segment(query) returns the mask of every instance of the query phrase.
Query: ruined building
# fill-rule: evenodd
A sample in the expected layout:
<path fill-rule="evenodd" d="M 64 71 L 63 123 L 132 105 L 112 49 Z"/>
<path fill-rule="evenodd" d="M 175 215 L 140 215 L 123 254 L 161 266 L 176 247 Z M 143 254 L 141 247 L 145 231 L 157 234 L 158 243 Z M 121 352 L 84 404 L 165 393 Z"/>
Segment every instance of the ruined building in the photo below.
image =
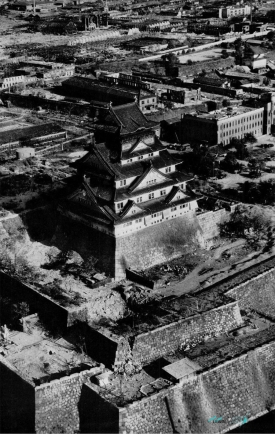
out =
<path fill-rule="evenodd" d="M 127 267 L 145 268 L 172 258 L 182 253 L 183 246 L 187 244 L 187 237 L 198 229 L 194 216 L 197 205 L 196 197 L 188 188 L 188 182 L 192 179 L 178 169 L 180 161 L 173 158 L 159 140 L 154 130 L 135 103 L 117 108 L 110 108 L 109 117 L 112 116 L 121 123 L 118 135 L 104 143 L 94 145 L 86 155 L 75 163 L 82 182 L 77 189 L 60 208 L 63 219 L 63 228 L 67 223 L 68 238 L 76 250 L 84 256 L 91 255 L 95 257 L 101 266 L 117 279 L 123 278 Z M 143 125 L 137 124 L 143 121 Z"/>

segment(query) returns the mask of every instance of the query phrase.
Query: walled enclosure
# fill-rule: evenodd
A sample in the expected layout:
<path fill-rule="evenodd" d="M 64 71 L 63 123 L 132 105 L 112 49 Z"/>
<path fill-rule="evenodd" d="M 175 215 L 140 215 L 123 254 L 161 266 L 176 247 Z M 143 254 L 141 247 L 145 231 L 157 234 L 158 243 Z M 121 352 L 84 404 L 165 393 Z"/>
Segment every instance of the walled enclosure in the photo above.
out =
<path fill-rule="evenodd" d="M 268 412 L 275 407 L 275 343 L 273 342 L 261 346 L 238 357 L 201 371 L 196 374 L 184 378 L 178 383 L 152 395 L 121 407 L 117 407 L 103 397 L 98 395 L 101 389 L 90 382 L 90 377 L 100 372 L 100 368 L 93 368 L 78 374 L 74 374 L 42 385 L 35 388 L 30 385 L 26 386 L 24 380 L 16 378 L 13 383 L 15 388 L 8 389 L 17 395 L 17 415 L 21 418 L 14 420 L 15 424 L 23 421 L 22 416 L 28 415 L 27 423 L 25 432 L 33 432 L 33 418 L 35 413 L 35 431 L 39 434 L 65 433 L 84 432 L 95 432 L 94 427 L 99 425 L 102 432 L 137 433 L 163 432 L 168 433 L 223 433 L 236 426 L 240 425 L 242 420 L 246 417 L 248 421 Z M 222 423 L 212 423 L 208 421 L 213 416 L 222 417 Z M 111 413 L 104 419 L 104 412 Z"/>
<path fill-rule="evenodd" d="M 175 432 L 184 433 L 224 433 L 240 425 L 246 416 L 249 421 L 275 408 L 275 343 L 272 342 L 229 361 L 186 379 L 166 390 L 131 404 L 120 410 L 120 433 L 145 433 L 160 432 L 171 433 Z M 212 423 L 207 420 L 214 416 L 221 417 L 222 423 Z"/>

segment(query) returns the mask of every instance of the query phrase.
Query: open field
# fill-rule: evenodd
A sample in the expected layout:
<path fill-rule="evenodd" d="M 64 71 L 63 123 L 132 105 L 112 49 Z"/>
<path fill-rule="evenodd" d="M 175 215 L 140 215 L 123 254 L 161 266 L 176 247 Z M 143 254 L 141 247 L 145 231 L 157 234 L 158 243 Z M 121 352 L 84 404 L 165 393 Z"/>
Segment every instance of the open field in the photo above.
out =
<path fill-rule="evenodd" d="M 185 64 L 191 59 L 193 63 L 194 62 L 198 62 L 210 60 L 215 59 L 221 57 L 221 49 L 214 47 L 215 48 L 205 51 L 190 53 L 188 53 L 178 57 L 181 64 Z"/>
<path fill-rule="evenodd" d="M 35 33 L 31 33 L 26 31 L 27 27 L 27 22 L 19 19 L 14 19 L 10 17 L 0 16 L 0 27 L 1 31 L 0 44 L 0 58 L 6 57 L 5 48 L 16 45 L 17 46 L 25 44 L 32 44 L 34 43 L 43 45 L 47 44 L 52 45 L 58 45 L 67 44 L 69 40 L 73 36 L 55 35 L 43 34 L 40 32 Z"/>

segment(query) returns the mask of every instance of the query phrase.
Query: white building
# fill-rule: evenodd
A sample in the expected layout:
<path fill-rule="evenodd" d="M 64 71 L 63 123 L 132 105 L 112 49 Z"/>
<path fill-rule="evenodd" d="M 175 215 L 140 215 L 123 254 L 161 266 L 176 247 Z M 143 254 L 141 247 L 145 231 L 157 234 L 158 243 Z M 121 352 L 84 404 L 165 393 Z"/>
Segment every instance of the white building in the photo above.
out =
<path fill-rule="evenodd" d="M 225 8 L 220 8 L 219 11 L 219 18 L 228 19 L 226 18 L 231 18 L 237 16 L 246 16 L 250 14 L 251 12 L 251 6 L 245 5 L 240 5 L 238 6 L 229 6 Z"/>

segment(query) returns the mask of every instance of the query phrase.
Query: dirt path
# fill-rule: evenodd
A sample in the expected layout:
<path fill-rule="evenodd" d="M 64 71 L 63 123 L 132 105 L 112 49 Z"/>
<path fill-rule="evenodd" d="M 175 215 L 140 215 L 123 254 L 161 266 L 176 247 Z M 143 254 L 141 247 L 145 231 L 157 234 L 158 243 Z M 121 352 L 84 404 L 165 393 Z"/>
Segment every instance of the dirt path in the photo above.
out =
<path fill-rule="evenodd" d="M 232 275 L 241 270 L 243 270 L 266 259 L 275 253 L 275 247 L 269 253 L 253 252 L 249 254 L 244 258 L 238 260 L 235 264 L 231 264 L 219 269 L 215 268 L 215 263 L 221 256 L 224 251 L 231 251 L 245 244 L 245 240 L 241 239 L 229 244 L 220 247 L 216 249 L 214 255 L 206 260 L 206 261 L 200 264 L 184 279 L 177 283 L 173 283 L 167 287 L 167 285 L 156 289 L 153 292 L 163 297 L 171 296 L 172 295 L 179 296 L 186 293 L 195 292 L 226 277 Z M 213 267 L 214 269 L 201 275 L 199 273 L 205 268 L 212 268 Z"/>

